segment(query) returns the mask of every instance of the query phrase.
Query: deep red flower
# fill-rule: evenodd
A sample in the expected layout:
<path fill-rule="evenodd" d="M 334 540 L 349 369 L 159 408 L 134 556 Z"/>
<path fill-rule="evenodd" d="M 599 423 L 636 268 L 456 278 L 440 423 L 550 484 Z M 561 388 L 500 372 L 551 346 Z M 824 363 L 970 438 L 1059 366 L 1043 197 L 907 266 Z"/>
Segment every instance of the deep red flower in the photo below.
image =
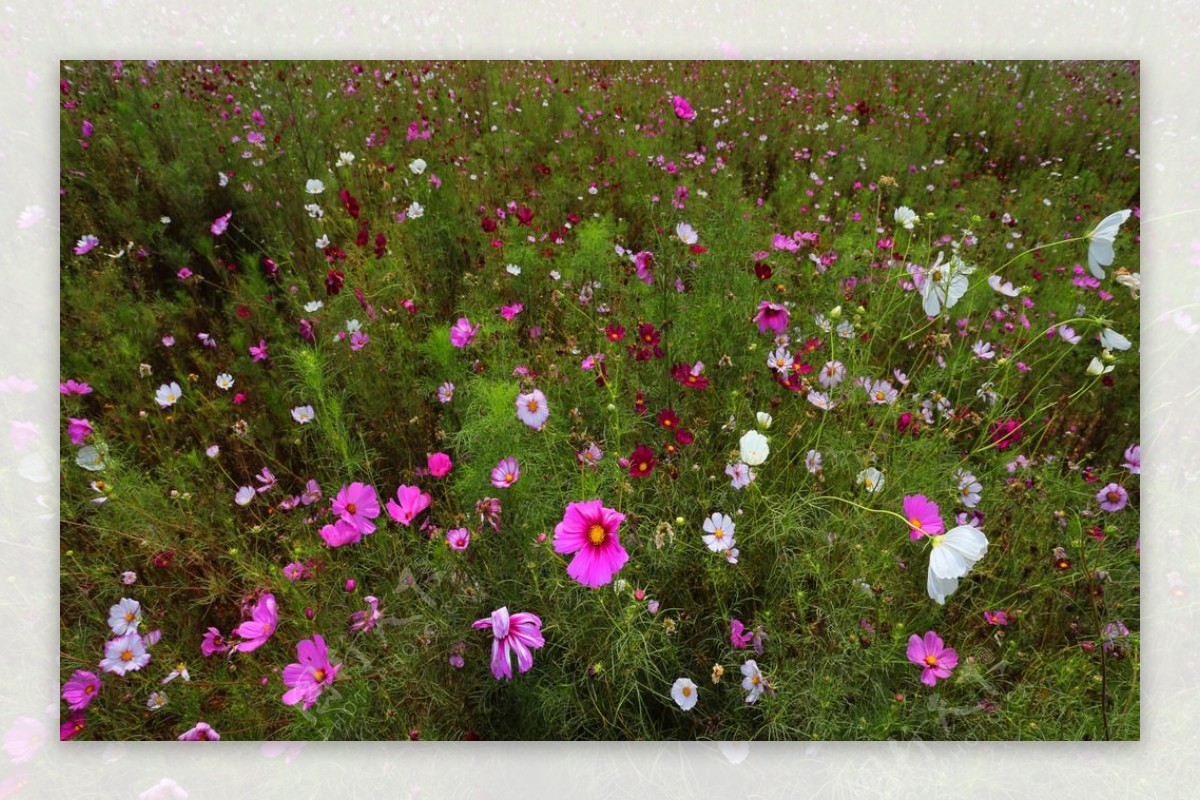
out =
<path fill-rule="evenodd" d="M 668 408 L 659 412 L 657 419 L 658 423 L 665 428 L 670 429 L 676 429 L 681 421 L 678 415 L 672 409 Z"/>
<path fill-rule="evenodd" d="M 699 390 L 703 390 L 709 386 L 710 380 L 701 374 L 703 367 L 702 362 L 697 362 L 695 366 L 685 362 L 675 363 L 671 370 L 671 376 L 679 383 L 684 386 Z"/>
<path fill-rule="evenodd" d="M 356 219 L 359 217 L 360 209 L 358 201 L 346 189 L 342 189 L 338 194 L 351 217 Z"/>
<path fill-rule="evenodd" d="M 645 477 L 651 474 L 657 462 L 654 452 L 648 446 L 642 445 L 638 445 L 629 458 L 629 475 L 632 477 Z"/>
<path fill-rule="evenodd" d="M 759 280 L 767 280 L 771 278 L 773 274 L 772 268 L 764 262 L 757 262 L 754 266 L 754 271 Z"/>
<path fill-rule="evenodd" d="M 626 330 L 624 327 L 614 323 L 610 323 L 606 329 L 606 337 L 609 341 L 618 342 L 623 340 L 625 336 Z"/>
<path fill-rule="evenodd" d="M 694 440 L 694 435 L 688 429 L 680 428 L 675 433 L 674 437 L 676 442 L 680 445 L 686 445 L 691 444 Z"/>
<path fill-rule="evenodd" d="M 330 269 L 327 274 L 325 285 L 326 283 L 327 294 L 331 296 L 336 295 L 342 290 L 345 281 L 345 277 L 342 271 L 334 269 Z"/>

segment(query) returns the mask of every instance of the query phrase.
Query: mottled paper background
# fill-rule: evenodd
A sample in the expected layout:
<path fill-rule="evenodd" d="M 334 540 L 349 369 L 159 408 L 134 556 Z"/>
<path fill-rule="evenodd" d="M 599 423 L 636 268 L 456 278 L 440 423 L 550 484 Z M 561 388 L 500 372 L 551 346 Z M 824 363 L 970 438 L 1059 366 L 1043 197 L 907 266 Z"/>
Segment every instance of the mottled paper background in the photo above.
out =
<path fill-rule="evenodd" d="M 20 454 L 0 435 L 0 616 L 6 631 L 0 650 L 0 736 L 14 726 L 45 727 L 46 744 L 21 765 L 0 750 L 0 797 L 690 797 L 865 796 L 884 797 L 1194 797 L 1200 787 L 1200 671 L 1197 664 L 1197 603 L 1200 581 L 1196 528 L 1200 403 L 1200 325 L 1197 103 L 1200 4 L 1182 1 L 1135 4 L 1005 2 L 970 12 L 960 3 L 634 2 L 379 2 L 346 7 L 316 2 L 73 0 L 16 1 L 0 7 L 0 226 L 4 308 L 0 316 L 0 428 L 30 421 L 41 435 Z M 1142 60 L 1143 406 L 1143 715 L 1141 743 L 601 744 L 394 743 L 390 744 L 58 743 L 57 465 L 58 424 L 58 59 L 241 58 L 245 56 L 323 58 L 845 58 L 1136 58 Z M 31 205 L 44 209 L 45 218 L 24 228 L 17 221 Z M 1168 581 L 1182 582 L 1182 593 L 1168 592 Z"/>

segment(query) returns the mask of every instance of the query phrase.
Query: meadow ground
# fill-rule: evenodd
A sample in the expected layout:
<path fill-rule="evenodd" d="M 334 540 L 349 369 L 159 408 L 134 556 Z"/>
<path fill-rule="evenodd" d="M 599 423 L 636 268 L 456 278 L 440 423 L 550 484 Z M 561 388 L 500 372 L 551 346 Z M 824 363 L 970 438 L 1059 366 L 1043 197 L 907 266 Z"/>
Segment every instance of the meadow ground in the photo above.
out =
<path fill-rule="evenodd" d="M 1127 63 L 480 63 L 64 62 L 62 70 L 62 410 L 61 663 L 65 739 L 1135 739 L 1139 736 L 1138 65 Z"/>

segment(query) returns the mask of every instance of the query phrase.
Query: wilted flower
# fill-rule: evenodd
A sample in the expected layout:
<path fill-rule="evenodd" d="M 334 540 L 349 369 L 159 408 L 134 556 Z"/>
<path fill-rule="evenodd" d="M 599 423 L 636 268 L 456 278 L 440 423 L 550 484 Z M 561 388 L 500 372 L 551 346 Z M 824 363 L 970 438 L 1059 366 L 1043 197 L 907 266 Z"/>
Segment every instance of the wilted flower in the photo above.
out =
<path fill-rule="evenodd" d="M 493 611 L 490 617 L 475 621 L 471 627 L 478 629 L 490 628 L 493 635 L 491 669 L 495 679 L 513 678 L 511 659 L 515 653 L 519 670 L 522 674 L 533 667 L 533 656 L 531 650 L 543 647 L 544 639 L 540 630 L 542 620 L 532 613 L 523 612 L 510 615 L 506 606 Z"/>

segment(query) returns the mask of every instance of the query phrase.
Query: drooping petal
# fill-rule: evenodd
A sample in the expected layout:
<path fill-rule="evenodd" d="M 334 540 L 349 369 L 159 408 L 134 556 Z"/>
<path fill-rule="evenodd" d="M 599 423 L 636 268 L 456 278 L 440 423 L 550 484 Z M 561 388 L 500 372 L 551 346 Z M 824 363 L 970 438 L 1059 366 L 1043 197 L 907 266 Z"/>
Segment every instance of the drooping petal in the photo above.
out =
<path fill-rule="evenodd" d="M 927 580 L 927 591 L 930 598 L 940 605 L 944 605 L 946 597 L 956 591 L 958 584 L 958 578 L 948 578 L 944 579 L 936 576 L 932 568 L 928 571 Z"/>
<path fill-rule="evenodd" d="M 987 554 L 988 542 L 986 536 L 977 528 L 967 525 L 963 525 L 953 528 L 943 537 L 941 548 L 949 548 L 968 562 L 968 569 Z"/>

